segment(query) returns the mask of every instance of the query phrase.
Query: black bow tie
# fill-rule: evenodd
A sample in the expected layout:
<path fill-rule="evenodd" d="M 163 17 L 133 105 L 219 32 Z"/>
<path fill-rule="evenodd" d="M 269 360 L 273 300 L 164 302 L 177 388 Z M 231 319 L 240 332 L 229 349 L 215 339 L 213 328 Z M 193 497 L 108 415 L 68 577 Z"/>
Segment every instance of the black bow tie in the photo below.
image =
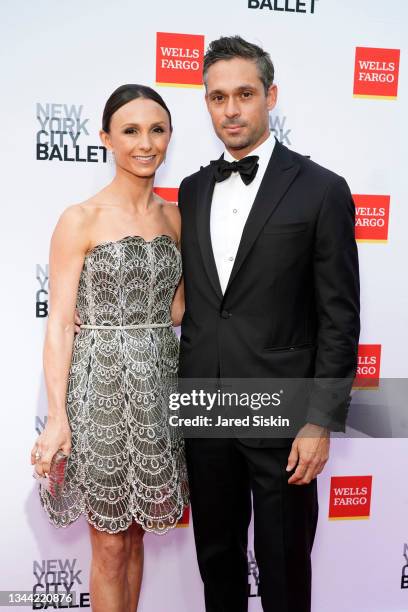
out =
<path fill-rule="evenodd" d="M 221 182 L 229 178 L 232 172 L 239 172 L 242 180 L 246 185 L 250 184 L 255 177 L 259 166 L 258 162 L 259 158 L 258 156 L 247 156 L 238 161 L 229 162 L 222 158 L 210 162 L 214 169 L 214 175 L 216 182 Z"/>

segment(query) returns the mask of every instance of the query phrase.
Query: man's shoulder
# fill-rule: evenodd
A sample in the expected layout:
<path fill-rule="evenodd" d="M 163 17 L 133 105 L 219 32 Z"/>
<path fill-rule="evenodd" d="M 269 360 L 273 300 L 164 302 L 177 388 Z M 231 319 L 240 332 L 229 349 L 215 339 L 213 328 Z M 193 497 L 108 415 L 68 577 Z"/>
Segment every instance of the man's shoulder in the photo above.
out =
<path fill-rule="evenodd" d="M 285 145 L 279 145 L 288 151 L 292 158 L 300 167 L 301 172 L 304 177 L 311 180 L 316 181 L 323 185 L 329 185 L 340 181 L 344 181 L 343 177 L 327 167 L 321 165 L 313 160 L 307 155 L 303 155 L 284 146 Z"/>
<path fill-rule="evenodd" d="M 211 165 L 209 164 L 205 166 L 201 166 L 200 169 L 193 173 L 187 176 L 182 180 L 182 184 L 187 186 L 193 186 L 197 183 L 199 178 L 202 173 L 206 174 L 211 171 Z"/>

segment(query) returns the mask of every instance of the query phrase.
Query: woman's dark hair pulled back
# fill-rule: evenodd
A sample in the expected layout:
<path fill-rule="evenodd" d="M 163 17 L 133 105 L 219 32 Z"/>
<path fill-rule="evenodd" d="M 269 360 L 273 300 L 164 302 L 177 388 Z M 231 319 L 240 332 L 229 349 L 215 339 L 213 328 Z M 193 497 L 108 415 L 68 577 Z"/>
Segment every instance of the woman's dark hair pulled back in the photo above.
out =
<path fill-rule="evenodd" d="M 171 114 L 166 104 L 161 96 L 153 89 L 147 86 L 139 84 L 126 84 L 117 88 L 108 99 L 103 112 L 102 125 L 102 129 L 108 134 L 110 130 L 110 124 L 112 116 L 117 110 L 130 101 L 141 98 L 152 100 L 158 104 L 167 112 L 170 123 L 170 129 L 172 129 L 172 123 Z"/>

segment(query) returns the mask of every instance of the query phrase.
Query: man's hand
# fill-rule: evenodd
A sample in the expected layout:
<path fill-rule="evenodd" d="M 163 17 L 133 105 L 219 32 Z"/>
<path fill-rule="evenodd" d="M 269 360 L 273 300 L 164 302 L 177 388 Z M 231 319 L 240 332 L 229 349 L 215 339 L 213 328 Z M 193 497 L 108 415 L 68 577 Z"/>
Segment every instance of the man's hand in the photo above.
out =
<path fill-rule="evenodd" d="M 307 423 L 299 432 L 292 444 L 292 448 L 288 460 L 287 471 L 291 471 L 297 466 L 295 471 L 288 481 L 289 484 L 294 484 L 299 485 L 308 484 L 321 473 L 329 457 L 330 439 L 330 432 L 327 428 Z"/>
<path fill-rule="evenodd" d="M 75 311 L 75 316 L 74 320 L 75 324 L 74 331 L 75 334 L 79 333 L 81 330 L 80 326 L 82 322 L 79 316 L 77 309 Z"/>

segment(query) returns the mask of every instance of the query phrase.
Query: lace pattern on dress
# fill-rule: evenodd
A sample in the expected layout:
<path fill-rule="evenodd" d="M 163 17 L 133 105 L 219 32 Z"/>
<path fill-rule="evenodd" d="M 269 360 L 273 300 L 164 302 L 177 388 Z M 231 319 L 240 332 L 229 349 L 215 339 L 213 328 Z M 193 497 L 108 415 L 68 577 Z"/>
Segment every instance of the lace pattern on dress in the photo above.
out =
<path fill-rule="evenodd" d="M 58 527 L 65 527 L 84 514 L 89 522 L 99 530 L 115 533 L 127 529 L 134 519 L 147 531 L 163 533 L 176 525 L 188 500 L 188 490 L 183 441 L 175 429 L 168 425 L 168 395 L 176 390 L 179 342 L 172 327 L 100 330 L 84 329 L 76 336 L 68 381 L 66 407 L 72 434 L 72 450 L 68 461 L 65 483 L 61 497 L 55 498 L 40 488 L 40 499 L 52 523 Z M 137 236 L 130 236 L 118 241 L 102 243 L 87 253 L 80 278 L 77 305 L 82 322 L 94 325 L 134 325 L 169 322 L 171 302 L 181 276 L 181 256 L 172 237 L 162 235 L 148 242 Z"/>

